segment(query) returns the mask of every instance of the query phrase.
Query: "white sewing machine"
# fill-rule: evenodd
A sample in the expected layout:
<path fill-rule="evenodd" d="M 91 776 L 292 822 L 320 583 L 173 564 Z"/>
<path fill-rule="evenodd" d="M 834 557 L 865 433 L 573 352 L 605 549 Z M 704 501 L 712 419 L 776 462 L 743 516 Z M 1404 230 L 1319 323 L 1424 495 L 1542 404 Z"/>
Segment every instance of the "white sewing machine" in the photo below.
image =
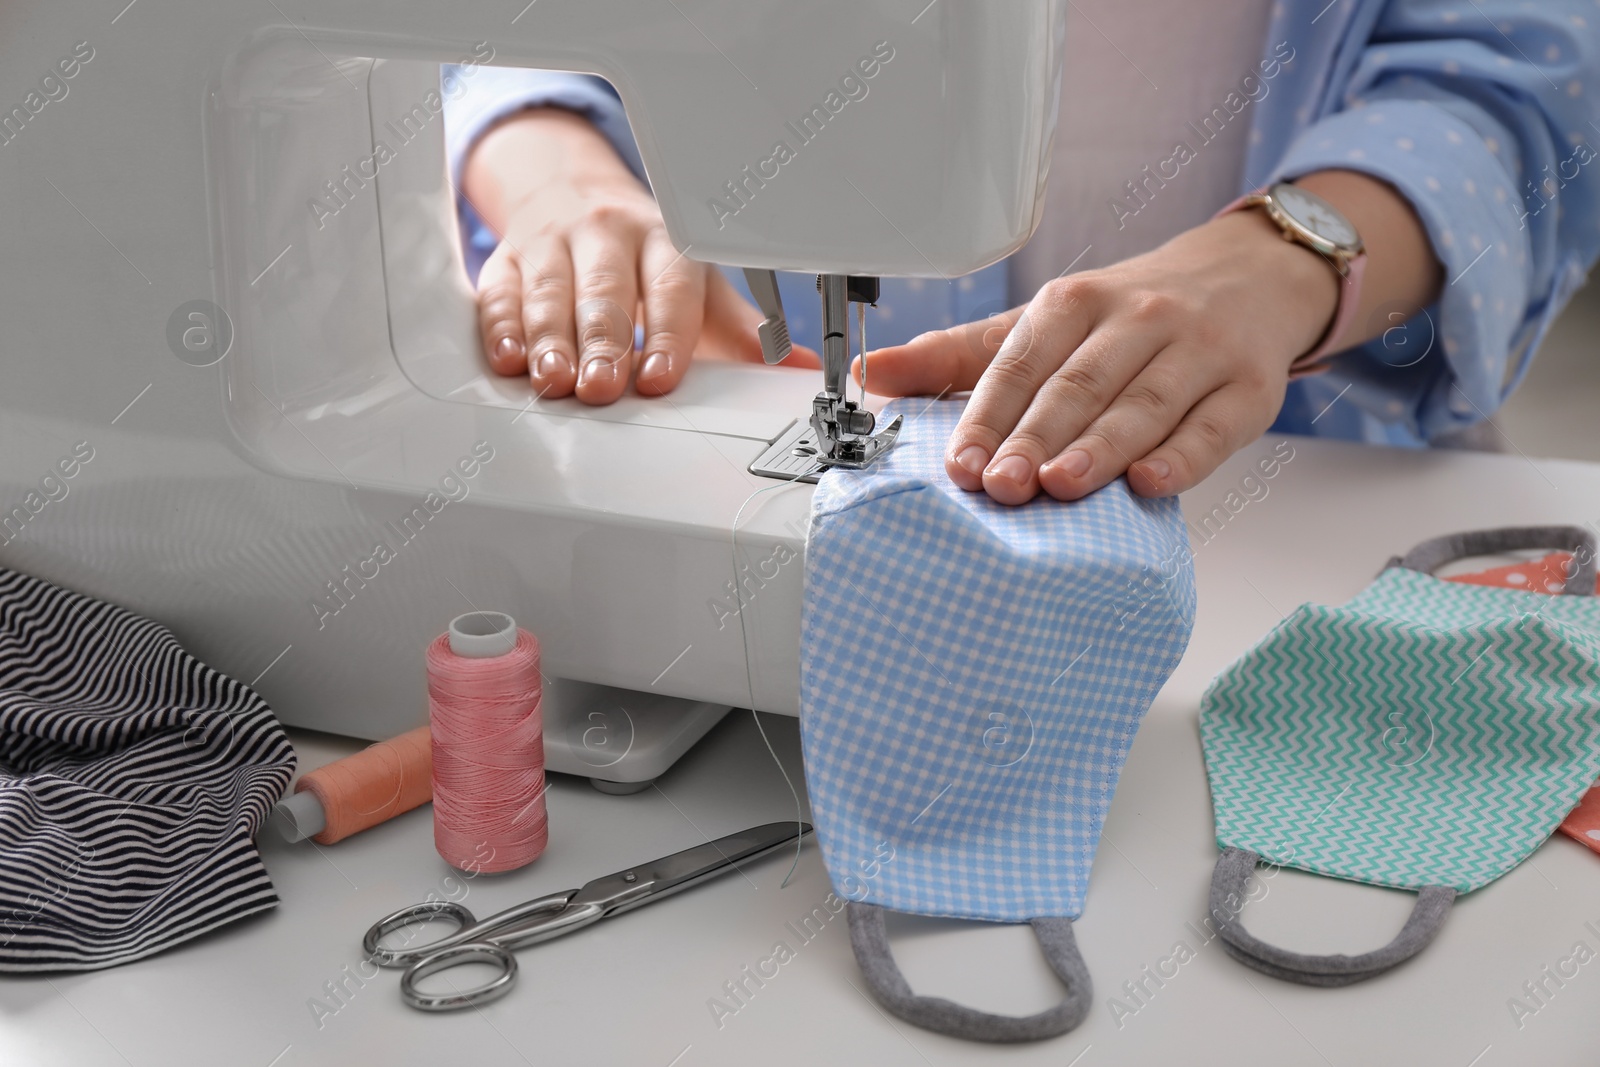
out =
<path fill-rule="evenodd" d="M 960 276 L 1019 248 L 1037 225 L 1054 121 L 1064 0 L 541 0 L 526 3 L 228 0 L 185 4 L 115 2 L 108 8 L 36 4 L 11 9 L 0 42 L 1 319 L 6 325 L 0 407 L 0 562 L 153 616 L 209 664 L 257 687 L 286 723 L 357 736 L 387 737 L 426 720 L 422 648 L 457 614 L 480 607 L 507 611 L 542 641 L 550 768 L 632 783 L 657 775 L 732 705 L 797 713 L 801 562 L 811 489 L 748 472 L 770 443 L 819 419 L 825 450 L 866 463 L 883 428 L 843 402 L 844 338 L 829 337 L 829 390 L 812 370 L 700 364 L 666 401 L 629 397 L 606 409 L 535 398 L 526 381 L 493 377 L 480 357 L 444 158 L 439 63 L 493 63 L 601 73 L 620 91 L 674 244 L 696 260 L 826 274 L 827 321 L 844 322 L 851 275 Z"/>

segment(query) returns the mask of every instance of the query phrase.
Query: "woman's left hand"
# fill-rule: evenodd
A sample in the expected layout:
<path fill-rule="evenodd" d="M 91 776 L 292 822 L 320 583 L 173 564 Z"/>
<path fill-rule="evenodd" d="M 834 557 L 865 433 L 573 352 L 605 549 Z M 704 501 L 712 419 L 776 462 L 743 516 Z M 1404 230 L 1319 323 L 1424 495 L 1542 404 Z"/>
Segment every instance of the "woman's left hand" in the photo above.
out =
<path fill-rule="evenodd" d="M 867 380 L 872 391 L 892 395 L 927 395 L 971 389 L 974 393 L 947 447 L 946 469 L 956 484 L 1008 504 L 1023 504 L 1041 491 L 1063 501 L 1082 497 L 1125 473 L 1134 492 L 1147 496 L 1173 495 L 1195 485 L 1232 453 L 1264 433 L 1282 406 L 1290 363 L 1314 347 L 1328 328 L 1338 304 L 1339 275 L 1319 253 L 1288 241 L 1259 210 L 1227 214 L 1178 236 L 1158 249 L 1112 266 L 1062 277 L 1045 284 L 1029 304 L 987 321 L 922 335 L 906 344 L 869 353 Z"/>

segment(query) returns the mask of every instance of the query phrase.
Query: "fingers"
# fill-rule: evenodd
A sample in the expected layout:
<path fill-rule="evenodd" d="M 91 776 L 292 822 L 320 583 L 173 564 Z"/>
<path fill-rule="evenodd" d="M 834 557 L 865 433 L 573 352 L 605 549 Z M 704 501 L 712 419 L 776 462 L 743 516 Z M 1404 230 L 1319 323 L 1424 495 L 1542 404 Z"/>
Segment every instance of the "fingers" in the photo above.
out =
<path fill-rule="evenodd" d="M 983 320 L 948 329 L 923 334 L 902 345 L 892 346 L 869 352 L 866 358 L 866 382 L 871 393 L 888 396 L 936 395 L 973 389 L 1013 330 L 1024 309 L 1019 307 Z M 860 360 L 852 371 L 858 381 L 861 377 Z"/>
<path fill-rule="evenodd" d="M 970 491 L 985 489 L 1000 503 L 1022 503 L 1037 493 L 1037 463 L 1028 457 L 1042 451 L 1043 445 L 1036 442 L 999 456 L 1001 446 L 1012 433 L 1044 383 L 1073 358 L 1097 321 L 1099 301 L 1097 291 L 1070 278 L 1046 284 L 1029 304 L 976 385 L 972 397 L 946 448 L 945 467 L 953 482 Z M 1096 377 L 1080 362 L 1068 376 L 1068 386 L 1094 383 Z"/>
<path fill-rule="evenodd" d="M 521 272 L 512 248 L 502 242 L 484 263 L 478 279 L 478 318 L 481 346 L 493 370 L 500 375 L 520 375 L 528 368 L 522 317 Z"/>
<path fill-rule="evenodd" d="M 527 367 L 532 387 L 538 396 L 556 398 L 571 395 L 577 376 L 576 344 L 573 320 L 573 283 L 571 257 L 564 241 L 553 237 L 540 237 L 523 246 L 521 309 L 527 352 Z"/>
<path fill-rule="evenodd" d="M 1125 386 L 1121 387 L 1109 405 L 1086 426 L 1063 438 L 1044 430 L 1044 439 L 1058 452 L 1037 469 L 1040 488 L 1058 500 L 1074 500 L 1086 495 L 1125 473 L 1133 463 L 1161 444 L 1197 403 L 1222 384 L 1222 375 L 1199 352 L 1175 346 L 1163 350 Z M 1036 415 L 1031 408 L 1023 424 Z M 1011 449 L 1011 440 L 1003 448 Z"/>
<path fill-rule="evenodd" d="M 589 224 L 577 230 L 570 240 L 576 304 L 575 323 L 578 346 L 578 372 L 575 391 L 579 399 L 588 404 L 610 404 L 623 394 L 632 372 L 633 332 L 632 311 L 638 306 L 638 282 L 641 235 L 627 218 L 598 210 Z"/>
<path fill-rule="evenodd" d="M 643 294 L 645 325 L 643 356 L 635 382 L 636 390 L 643 395 L 662 395 L 676 387 L 686 372 L 699 339 L 706 307 L 706 267 L 677 252 L 663 229 L 654 229 L 646 236 L 639 264 Z"/>
<path fill-rule="evenodd" d="M 1163 348 L 1166 334 L 1155 328 L 1125 321 L 1102 324 L 1048 377 L 1028 403 L 1027 409 L 997 449 L 982 475 L 982 487 L 999 502 L 1010 504 L 1024 503 L 1039 492 L 1040 467 L 1086 431 L 1120 398 Z M 1184 410 L 1207 389 L 1177 394 L 1177 375 L 1170 366 L 1166 374 L 1158 374 L 1136 394 L 1135 405 L 1145 397 L 1182 400 L 1182 405 L 1149 446 L 1159 443 Z M 1075 469 L 1082 461 L 1076 457 L 1061 457 Z M 1113 430 L 1122 430 L 1125 419 L 1113 422 Z M 1102 444 L 1115 444 L 1116 437 L 1100 438 Z M 1134 457 L 1127 457 L 1117 470 L 1119 474 Z"/>
<path fill-rule="evenodd" d="M 571 262 L 563 242 L 555 238 L 539 238 L 519 250 L 503 241 L 480 270 L 478 300 L 480 341 L 494 372 L 508 376 L 526 373 L 539 396 L 561 397 L 571 394 L 577 374 L 573 335 Z"/>
<path fill-rule="evenodd" d="M 1234 381 L 1209 394 L 1193 407 L 1164 442 L 1128 469 L 1128 485 L 1141 496 L 1166 496 L 1188 490 L 1212 473 L 1223 460 L 1265 431 L 1274 417 L 1279 403 L 1261 389 Z"/>

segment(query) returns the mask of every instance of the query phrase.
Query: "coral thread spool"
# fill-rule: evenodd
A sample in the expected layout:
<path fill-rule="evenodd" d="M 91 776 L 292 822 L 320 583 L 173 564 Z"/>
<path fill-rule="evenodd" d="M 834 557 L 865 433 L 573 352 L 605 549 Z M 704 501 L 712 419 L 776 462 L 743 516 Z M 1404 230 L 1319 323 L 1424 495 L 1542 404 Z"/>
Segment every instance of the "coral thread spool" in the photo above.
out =
<path fill-rule="evenodd" d="M 435 844 L 441 856 L 456 868 L 476 872 L 499 872 L 523 866 L 541 854 L 548 840 L 538 643 L 530 633 L 518 629 L 510 616 L 496 612 L 470 612 L 451 621 L 448 631 L 430 644 L 427 655 L 432 744 Z"/>
<path fill-rule="evenodd" d="M 279 803 L 280 830 L 290 842 L 308 838 L 327 846 L 424 804 L 432 797 L 430 728 L 425 725 L 394 738 L 376 743 L 360 752 L 305 773 L 296 783 L 294 793 Z"/>

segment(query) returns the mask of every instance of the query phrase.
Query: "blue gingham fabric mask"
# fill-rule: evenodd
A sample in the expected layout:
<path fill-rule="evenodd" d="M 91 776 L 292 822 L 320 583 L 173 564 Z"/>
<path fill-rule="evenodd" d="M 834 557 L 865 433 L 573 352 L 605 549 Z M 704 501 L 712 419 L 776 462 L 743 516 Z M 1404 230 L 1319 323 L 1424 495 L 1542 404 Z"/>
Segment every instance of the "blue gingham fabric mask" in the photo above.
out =
<path fill-rule="evenodd" d="M 1081 1022 L 1093 994 L 1070 925 L 1080 915 L 1103 820 L 1138 724 L 1188 644 L 1195 600 L 1191 554 L 1177 501 L 1140 499 L 1120 480 L 1072 504 L 1041 498 L 1018 508 L 957 488 L 945 474 L 943 454 L 964 402 L 901 401 L 884 412 L 908 418 L 895 449 L 868 470 L 825 473 L 815 494 L 806 557 L 801 654 L 801 729 L 814 824 L 836 891 L 848 901 L 852 944 L 870 988 L 887 1009 L 918 1025 L 962 1037 L 1013 1042 L 1057 1035 Z M 995 1015 L 913 993 L 893 962 L 884 930 L 884 911 L 1032 924 L 1047 959 L 1068 988 L 1061 1005 L 1030 1017 Z"/>

